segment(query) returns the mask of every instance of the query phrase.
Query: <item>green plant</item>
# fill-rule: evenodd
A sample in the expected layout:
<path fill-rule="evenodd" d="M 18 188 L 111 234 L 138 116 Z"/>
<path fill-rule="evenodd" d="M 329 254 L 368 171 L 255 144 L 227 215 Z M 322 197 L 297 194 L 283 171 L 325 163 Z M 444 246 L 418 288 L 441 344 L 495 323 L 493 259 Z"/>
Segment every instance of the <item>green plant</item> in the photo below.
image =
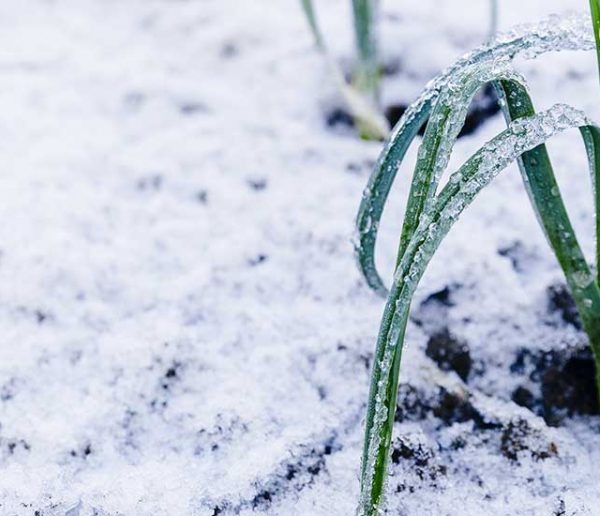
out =
<path fill-rule="evenodd" d="M 360 91 L 363 92 L 375 102 L 377 101 L 381 72 L 377 57 L 377 46 L 376 33 L 374 25 L 374 20 L 377 9 L 377 0 L 352 0 L 354 24 L 354 30 L 358 57 L 357 64 L 354 71 L 352 84 Z"/>
<path fill-rule="evenodd" d="M 347 82 L 340 68 L 330 55 L 318 24 L 312 0 L 301 0 L 301 4 L 318 49 L 325 57 L 332 77 L 347 107 L 355 122 L 361 136 L 366 139 L 383 139 L 389 134 L 389 124 L 377 107 L 380 72 L 377 57 L 377 51 L 373 21 L 375 16 L 375 0 L 353 0 L 354 26 L 358 57 L 358 62 L 353 75 L 352 85 Z"/>
<path fill-rule="evenodd" d="M 353 119 L 362 138 L 369 140 L 384 139 L 389 135 L 390 128 L 388 122 L 378 107 L 380 86 L 382 71 L 378 59 L 376 26 L 375 21 L 379 0 L 352 0 L 353 24 L 357 57 L 357 61 L 352 74 L 352 79 L 350 85 L 346 80 L 343 73 L 330 54 L 317 20 L 316 14 L 312 0 L 301 0 L 302 7 L 317 47 L 326 59 L 332 77 Z M 498 20 L 498 0 L 490 0 L 490 25 L 488 38 L 492 39 L 497 30 Z"/>
<path fill-rule="evenodd" d="M 592 16 L 592 24 L 594 32 L 594 36 L 596 44 L 597 57 L 599 66 L 599 73 L 600 71 L 600 0 L 589 0 L 591 14 Z"/>
<path fill-rule="evenodd" d="M 558 105 L 536 114 L 524 80 L 512 67 L 512 58 L 518 54 L 535 55 L 550 51 L 594 48 L 585 17 L 570 17 L 561 20 L 553 18 L 533 28 L 499 37 L 492 45 L 480 48 L 460 61 L 437 79 L 407 111 L 392 133 L 375 167 L 363 196 L 357 219 L 357 260 L 368 284 L 387 299 L 378 337 L 369 395 L 360 479 L 361 487 L 358 515 L 365 516 L 379 514 L 382 504 L 394 419 L 401 355 L 411 301 L 416 288 L 432 256 L 459 216 L 483 188 L 514 160 L 518 162 L 527 192 L 552 249 L 564 273 L 595 355 L 597 368 L 600 372 L 600 290 L 596 273 L 592 272 L 579 245 L 564 205 L 544 143 L 554 135 L 572 127 L 579 127 L 588 154 L 596 211 L 600 213 L 600 197 L 595 189 L 600 173 L 600 130 L 580 112 L 566 105 Z M 389 294 L 375 266 L 374 252 L 379 222 L 394 178 L 409 146 L 425 123 L 425 133 L 419 150 L 400 238 L 397 264 Z M 457 171 L 451 174 L 446 185 L 438 193 L 438 186 L 474 95 L 488 83 L 496 84 L 508 128 L 482 147 Z M 596 239 L 600 243 L 600 217 L 596 217 Z M 599 262 L 600 246 L 594 261 Z"/>

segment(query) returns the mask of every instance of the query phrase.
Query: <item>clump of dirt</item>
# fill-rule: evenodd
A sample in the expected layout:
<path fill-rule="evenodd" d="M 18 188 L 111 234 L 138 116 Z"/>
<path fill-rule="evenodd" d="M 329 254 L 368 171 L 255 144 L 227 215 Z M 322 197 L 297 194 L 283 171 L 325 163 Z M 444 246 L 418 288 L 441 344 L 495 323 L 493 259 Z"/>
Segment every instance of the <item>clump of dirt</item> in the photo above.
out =
<path fill-rule="evenodd" d="M 516 240 L 508 244 L 498 248 L 498 254 L 503 257 L 509 260 L 514 271 L 520 274 L 527 273 L 530 267 L 535 265 L 536 254 L 534 249 L 530 248 L 520 240 Z"/>
<path fill-rule="evenodd" d="M 396 492 L 401 492 L 405 491 L 414 492 L 417 487 L 425 487 L 427 484 L 435 488 L 437 479 L 446 475 L 448 469 L 446 465 L 441 463 L 439 458 L 433 449 L 419 442 L 413 442 L 409 439 L 405 437 L 399 437 L 394 440 L 392 447 L 391 460 L 393 464 L 398 465 L 404 464 L 408 465 L 411 472 L 419 481 L 411 483 L 409 479 L 404 478 L 396 487 Z"/>
<path fill-rule="evenodd" d="M 318 476 L 327 472 L 327 459 L 333 454 L 341 450 L 342 446 L 338 441 L 338 437 L 335 433 L 312 445 L 302 447 L 288 459 L 281 462 L 268 478 L 262 482 L 256 482 L 254 496 L 235 502 L 226 499 L 206 501 L 212 511 L 211 516 L 223 514 L 239 514 L 243 511 L 260 512 L 268 510 L 275 501 L 287 495 L 292 491 L 300 492 L 308 486 L 313 485 Z"/>
<path fill-rule="evenodd" d="M 577 414 L 599 414 L 598 396 L 595 379 L 595 365 L 591 350 L 587 348 L 567 355 L 555 352 L 555 359 L 551 367 L 545 370 L 542 377 L 542 396 L 544 407 L 544 417 L 549 424 L 559 424 L 565 417 Z"/>
<path fill-rule="evenodd" d="M 515 403 L 530 410 L 543 418 L 549 426 L 559 426 L 566 418 L 578 415 L 594 415 L 600 413 L 595 376 L 595 361 L 589 345 L 556 348 L 548 351 L 523 348 L 518 351 L 510 367 L 510 371 L 517 380 L 511 397 Z M 425 352 L 443 371 L 454 371 L 466 383 L 479 373 L 479 362 L 472 354 L 469 343 L 452 333 L 449 314 L 456 303 L 456 294 L 463 286 L 454 283 L 430 295 L 420 305 L 411 319 L 429 336 Z M 581 322 L 573 299 L 566 285 L 562 283 L 556 283 L 547 288 L 548 303 L 546 323 L 552 325 L 569 325 L 581 330 Z M 468 405 L 456 399 L 442 397 L 437 404 L 429 404 L 429 409 L 437 411 L 443 420 L 468 420 Z M 418 413 L 425 411 L 422 402 L 412 401 L 412 411 L 418 406 Z M 449 419 L 447 413 L 454 414 Z M 406 417 L 403 412 L 401 418 Z"/>
<path fill-rule="evenodd" d="M 275 498 L 280 497 L 291 490 L 300 491 L 306 487 L 312 485 L 317 477 L 327 471 L 327 460 L 330 455 L 342 449 L 335 434 L 311 447 L 306 447 L 288 460 L 281 463 L 270 479 L 260 488 L 255 496 L 246 504 L 253 509 L 263 510 L 269 507 Z"/>
<path fill-rule="evenodd" d="M 329 111 L 325 115 L 325 119 L 326 125 L 330 128 L 334 129 L 339 128 L 350 128 L 354 127 L 354 121 L 352 117 L 348 111 L 343 108 L 339 107 L 335 107 Z"/>
<path fill-rule="evenodd" d="M 472 362 L 469 347 L 467 343 L 451 334 L 448 328 L 444 328 L 430 337 L 426 347 L 426 355 L 436 362 L 439 367 L 445 371 L 455 371 L 461 379 L 466 382 L 472 367 Z"/>
<path fill-rule="evenodd" d="M 440 388 L 437 402 L 432 408 L 433 414 L 445 424 L 449 426 L 455 423 L 462 423 L 472 421 L 475 429 L 484 430 L 490 430 L 499 428 L 501 424 L 496 418 L 490 417 L 482 412 L 473 404 L 471 396 L 466 393 L 451 392 L 443 388 Z"/>
<path fill-rule="evenodd" d="M 512 398 L 516 403 L 531 410 L 538 415 L 543 417 L 547 424 L 553 426 L 559 426 L 565 418 L 580 414 L 600 414 L 595 378 L 595 363 L 591 350 L 586 346 L 574 348 L 557 349 L 548 351 L 533 351 L 522 349 L 511 366 L 511 372 L 524 377 L 524 382 L 515 389 Z"/>
<path fill-rule="evenodd" d="M 558 455 L 558 446 L 553 442 L 548 442 L 544 439 L 540 431 L 531 427 L 527 420 L 520 418 L 515 420 L 512 420 L 502 429 L 500 451 L 505 457 L 512 461 L 517 461 L 521 455 L 528 453 L 536 461 L 547 459 Z"/>
<path fill-rule="evenodd" d="M 564 284 L 553 284 L 547 288 L 548 300 L 548 311 L 551 313 L 558 313 L 564 322 L 573 326 L 578 329 L 582 329 L 581 321 L 574 301 L 566 285 Z"/>
<path fill-rule="evenodd" d="M 399 422 L 410 421 L 421 421 L 432 415 L 439 420 L 440 426 L 450 426 L 456 423 L 463 423 L 472 421 L 475 429 L 482 430 L 496 429 L 501 427 L 501 423 L 494 417 L 490 417 L 474 405 L 471 395 L 467 392 L 453 392 L 441 387 L 430 395 L 408 384 L 400 384 L 395 421 Z"/>

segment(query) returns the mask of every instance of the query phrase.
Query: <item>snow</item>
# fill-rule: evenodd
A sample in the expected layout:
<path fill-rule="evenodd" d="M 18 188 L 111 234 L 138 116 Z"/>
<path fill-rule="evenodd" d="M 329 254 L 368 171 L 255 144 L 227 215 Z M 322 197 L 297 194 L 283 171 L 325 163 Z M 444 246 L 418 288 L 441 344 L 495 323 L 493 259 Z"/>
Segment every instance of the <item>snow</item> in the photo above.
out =
<path fill-rule="evenodd" d="M 24 0 L 0 4 L 0 155 L 2 159 L 0 224 L 0 513 L 9 515 L 254 514 L 313 516 L 355 513 L 369 369 L 384 302 L 366 287 L 356 268 L 350 239 L 361 194 L 382 145 L 359 141 L 350 131 L 327 129 L 323 120 L 337 98 L 295 1 L 237 2 L 230 0 Z M 510 370 L 519 352 L 584 346 L 585 335 L 548 308 L 547 288 L 563 279 L 538 227 L 515 166 L 496 179 L 463 216 L 432 261 L 413 304 L 414 318 L 432 319 L 420 326 L 410 322 L 401 375 L 401 401 L 411 392 L 423 410 L 412 409 L 395 427 L 396 449 L 414 455 L 392 464 L 388 513 L 413 515 L 598 514 L 600 499 L 595 469 L 600 459 L 600 417 L 587 415 L 570 416 L 556 426 L 510 400 L 513 390 L 528 379 Z M 487 1 L 383 2 L 382 49 L 386 62 L 398 64 L 400 72 L 385 82 L 384 103 L 411 102 L 432 77 L 487 37 Z M 593 53 L 583 51 L 518 62 L 540 111 L 563 101 L 600 120 L 596 64 Z M 567 132 L 548 146 L 574 223 L 588 257 L 593 251 L 593 218 L 585 151 L 576 130 Z M 424 351 L 436 323 L 468 343 L 475 370 L 465 385 L 454 372 L 440 370 Z M 347 0 L 315 2 L 333 52 L 347 67 L 352 55 Z M 389 280 L 408 184 L 400 179 L 384 217 L 378 259 Z M 568 0 L 504 0 L 500 7 L 501 29 L 573 8 Z M 505 126 L 498 115 L 457 144 L 449 166 L 451 171 Z M 445 392 L 482 417 L 448 421 L 432 412 Z M 450 285 L 452 304 L 424 302 Z M 400 176 L 408 174 L 417 154 L 414 147 Z"/>

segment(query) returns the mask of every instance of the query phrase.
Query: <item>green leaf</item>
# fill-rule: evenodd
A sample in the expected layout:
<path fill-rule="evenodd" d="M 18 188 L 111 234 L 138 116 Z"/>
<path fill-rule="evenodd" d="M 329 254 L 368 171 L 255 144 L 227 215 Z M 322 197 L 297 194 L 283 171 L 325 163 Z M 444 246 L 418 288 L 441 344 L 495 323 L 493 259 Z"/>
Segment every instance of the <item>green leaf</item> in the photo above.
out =
<path fill-rule="evenodd" d="M 430 260 L 458 217 L 482 189 L 513 161 L 518 161 L 527 190 L 540 222 L 567 280 L 598 363 L 600 355 L 600 292 L 597 281 L 584 257 L 567 214 L 544 143 L 554 135 L 572 127 L 579 127 L 588 155 L 597 212 L 598 199 L 595 187 L 600 169 L 600 130 L 575 109 L 564 105 L 558 105 L 536 115 L 523 79 L 510 68 L 510 60 L 519 52 L 537 53 L 568 48 L 590 48 L 589 35 L 573 29 L 581 20 L 566 19 L 561 27 L 552 22 L 525 33 L 500 40 L 494 47 L 481 49 L 461 61 L 435 82 L 409 110 L 391 137 L 369 181 L 357 219 L 359 238 L 357 250 L 359 264 L 369 284 L 381 293 L 386 291 L 376 270 L 373 257 L 378 224 L 397 169 L 418 129 L 430 117 L 419 151 L 400 242 L 397 267 L 382 318 L 373 367 L 367 413 L 361 473 L 361 493 L 358 515 L 378 515 L 383 498 L 394 420 L 399 372 L 404 338 L 412 296 Z M 494 82 L 502 94 L 508 128 L 478 150 L 458 171 L 451 175 L 443 189 L 437 193 L 440 178 L 446 169 L 452 149 L 473 97 L 488 82 Z"/>
<path fill-rule="evenodd" d="M 422 125 L 426 123 L 432 108 L 443 90 L 452 86 L 453 81 L 470 67 L 482 63 L 500 62 L 523 54 L 532 57 L 545 52 L 569 49 L 595 49 L 593 36 L 588 30 L 588 18 L 577 15 L 559 19 L 551 18 L 531 27 L 525 27 L 520 31 L 500 35 L 493 45 L 484 45 L 465 56 L 434 80 L 423 93 L 407 110 L 392 132 L 375 166 L 363 195 L 356 222 L 355 250 L 359 267 L 369 286 L 384 297 L 387 293 L 387 289 L 376 267 L 374 254 L 379 224 L 388 195 L 400 165 L 410 145 L 417 135 Z M 407 202 L 404 226 L 399 246 L 399 259 L 409 240 L 412 227 L 416 225 L 421 212 L 419 197 L 410 195 Z M 413 175 L 413 187 L 416 194 L 420 189 L 414 183 L 421 180 Z"/>
<path fill-rule="evenodd" d="M 591 14 L 592 18 L 592 22 L 596 46 L 597 55 L 599 67 L 599 73 L 600 71 L 600 0 L 589 0 Z"/>

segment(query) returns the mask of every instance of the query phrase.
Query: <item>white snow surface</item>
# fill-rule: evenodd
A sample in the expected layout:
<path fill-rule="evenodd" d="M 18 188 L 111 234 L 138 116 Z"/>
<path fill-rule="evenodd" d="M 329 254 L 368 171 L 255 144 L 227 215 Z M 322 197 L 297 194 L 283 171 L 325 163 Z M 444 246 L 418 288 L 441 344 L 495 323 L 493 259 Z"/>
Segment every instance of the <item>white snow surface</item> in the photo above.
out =
<path fill-rule="evenodd" d="M 324 116 L 338 101 L 321 56 L 316 51 L 297 2 L 290 0 L 22 0 L 0 4 L 0 329 L 0 515 L 350 515 L 355 513 L 369 370 L 384 301 L 369 291 L 356 268 L 350 238 L 361 194 L 382 144 L 361 141 L 350 131 L 328 129 Z M 442 322 L 469 345 L 471 357 L 481 371 L 464 384 L 454 372 L 443 372 L 425 353 L 428 328 L 410 322 L 401 373 L 401 384 L 432 396 L 440 389 L 469 393 L 480 412 L 504 422 L 526 421 L 533 440 L 512 460 L 502 453 L 502 429 L 476 430 L 471 420 L 445 425 L 430 414 L 396 423 L 397 440 L 426 454 L 425 468 L 408 460 L 392 465 L 387 512 L 394 515 L 600 515 L 600 416 L 573 416 L 555 428 L 510 398 L 519 380 L 509 369 L 520 349 L 543 350 L 586 344 L 585 335 L 547 312 L 547 287 L 563 280 L 525 195 L 516 166 L 503 172 L 464 215 L 434 258 L 412 307 L 449 285 L 461 285 Z M 398 71 L 384 83 L 383 102 L 411 102 L 430 79 L 486 37 L 489 3 L 478 0 L 400 2 L 382 1 L 382 54 Z M 593 52 L 547 56 L 519 63 L 539 110 L 564 101 L 600 120 L 597 68 Z M 585 152 L 577 130 L 553 139 L 549 147 L 571 216 L 587 253 L 593 254 L 593 212 Z M 334 56 L 347 65 L 353 56 L 348 0 L 321 0 L 315 5 Z M 379 258 L 383 271 L 391 272 L 415 146 L 400 174 L 381 227 Z M 501 28 L 579 7 L 568 0 L 502 0 L 500 10 Z M 451 170 L 505 126 L 498 114 L 456 145 Z M 499 252 L 519 241 L 519 267 Z M 539 450 L 553 451 L 541 460 Z"/>

